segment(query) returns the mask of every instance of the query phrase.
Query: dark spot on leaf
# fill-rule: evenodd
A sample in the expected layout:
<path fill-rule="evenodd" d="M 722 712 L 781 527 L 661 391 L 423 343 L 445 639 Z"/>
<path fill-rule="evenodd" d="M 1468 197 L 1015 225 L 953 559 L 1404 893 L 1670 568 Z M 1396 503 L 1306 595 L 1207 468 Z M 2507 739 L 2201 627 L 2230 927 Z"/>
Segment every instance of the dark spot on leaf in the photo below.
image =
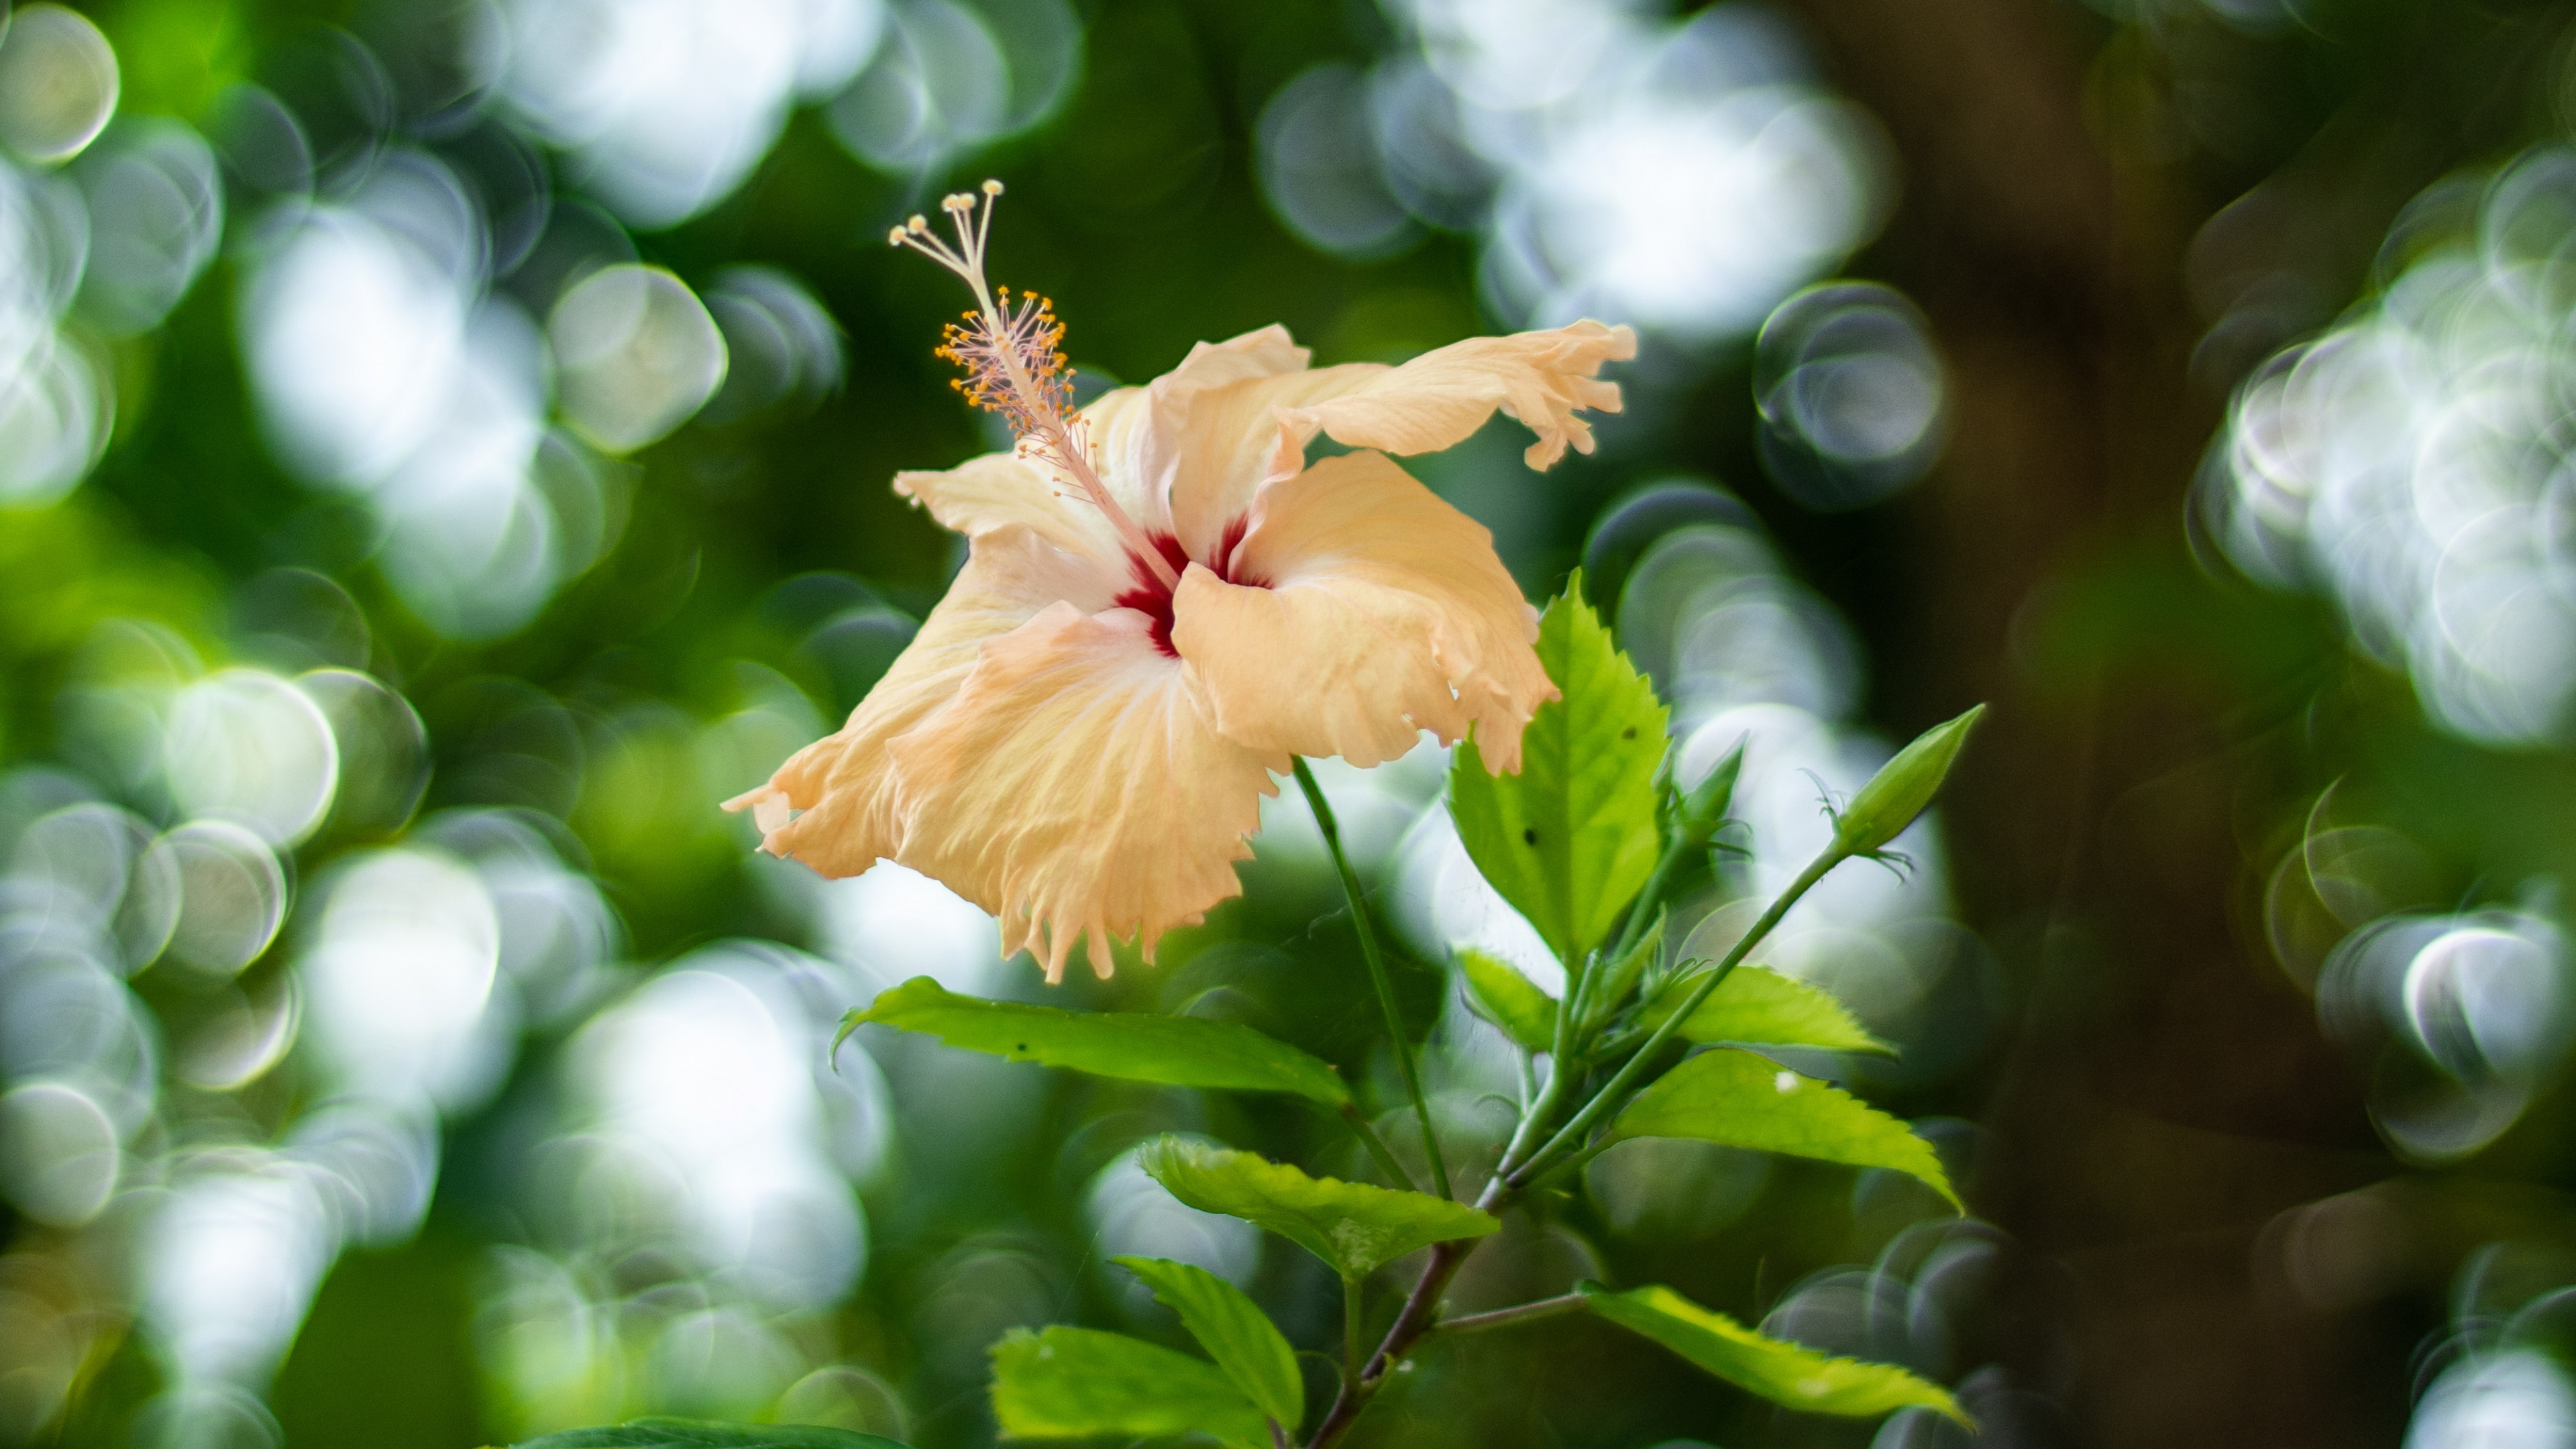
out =
<path fill-rule="evenodd" d="M 1523 832 L 1524 843 L 1534 846 L 1538 843 L 1538 835 L 1534 828 L 1525 828 Z"/>
<path fill-rule="evenodd" d="M 1015 1049 L 1020 1052 L 1027 1052 L 1029 1049 L 1027 1043 L 1019 1043 Z"/>
<path fill-rule="evenodd" d="M 1637 730 L 1634 726 L 1623 729 L 1621 738 L 1624 740 L 1634 740 L 1637 736 Z"/>

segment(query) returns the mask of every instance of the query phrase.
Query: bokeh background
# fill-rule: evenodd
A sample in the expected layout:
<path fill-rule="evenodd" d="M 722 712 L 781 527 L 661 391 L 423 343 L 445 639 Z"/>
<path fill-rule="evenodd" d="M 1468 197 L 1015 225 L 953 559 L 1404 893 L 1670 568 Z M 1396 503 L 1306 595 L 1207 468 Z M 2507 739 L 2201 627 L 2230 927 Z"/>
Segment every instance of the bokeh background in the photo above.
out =
<path fill-rule="evenodd" d="M 2576 838 L 2576 71 L 2565 5 L 2508 0 L 1743 0 L 1674 9 L 1641 0 L 120 0 L 15 10 L 0 56 L 0 1444 L 459 1447 L 654 1411 L 846 1424 L 945 1448 L 990 1443 L 983 1348 L 1009 1326 L 1064 1320 L 1175 1334 L 1106 1257 L 1187 1257 L 1246 1285 L 1309 1351 L 1334 1345 L 1334 1285 L 1315 1263 L 1163 1195 L 1126 1152 L 1176 1129 L 1364 1175 L 1349 1141 L 1295 1105 L 1087 1082 L 864 1032 L 825 1064 L 837 1014 L 905 976 L 1035 998 L 980 911 L 893 866 L 836 884 L 752 854 L 749 825 L 712 808 L 847 712 L 905 641 L 962 554 L 886 484 L 994 445 L 928 351 L 961 296 L 884 230 L 950 188 L 999 175 L 998 277 L 1056 298 L 1086 392 L 1164 371 L 1195 342 L 1282 321 L 1325 362 L 1398 359 L 1465 336 L 1600 316 L 1644 335 L 1598 454 L 1534 475 L 1508 422 L 1419 467 L 1543 599 L 1574 569 L 1671 702 L 1688 769 L 1752 737 L 1734 850 L 1691 883 L 1686 926 L 1722 932 L 1821 839 L 1816 783 L 1847 789 L 1916 728 L 1994 702 L 1907 879 L 1858 870 L 1799 908 L 1769 959 L 1842 991 L 1902 1058 L 1809 1063 L 1918 1121 L 1968 1188 L 1963 1222 L 1905 1183 L 1658 1141 L 1625 1144 L 1479 1259 L 1458 1301 L 1492 1307 L 1584 1277 L 1665 1282 L 1789 1336 L 1955 1383 L 1997 1446 L 2576 1444 L 2576 1212 L 2565 1062 L 2576 1006 L 2562 885 Z M 1857 1425 L 1779 1414 L 1595 1325 L 1555 1323 L 1429 1353 L 1354 1442 L 1417 1445 L 1959 1445 L 1928 1419 Z M 1398 1097 L 1311 818 L 1273 807 L 1243 901 L 1072 1001 L 1248 1019 Z M 1549 969 L 1463 860 L 1430 747 L 1372 772 L 1324 771 L 1347 833 L 1413 955 L 1402 981 L 1456 1153 L 1486 1151 L 1515 1067 L 1432 964 L 1461 940 Z"/>

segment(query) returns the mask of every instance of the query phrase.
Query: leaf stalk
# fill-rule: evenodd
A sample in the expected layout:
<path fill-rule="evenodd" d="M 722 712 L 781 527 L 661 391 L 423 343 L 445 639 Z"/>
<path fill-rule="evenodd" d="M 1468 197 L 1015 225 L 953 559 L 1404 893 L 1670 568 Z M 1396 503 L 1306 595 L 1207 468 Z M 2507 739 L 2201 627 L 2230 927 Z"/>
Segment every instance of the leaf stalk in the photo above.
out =
<path fill-rule="evenodd" d="M 1351 1127 L 1380 1171 L 1386 1174 L 1393 1184 L 1409 1191 L 1420 1191 L 1419 1187 L 1355 1103 L 1345 1102 L 1339 1108 L 1339 1113 Z"/>

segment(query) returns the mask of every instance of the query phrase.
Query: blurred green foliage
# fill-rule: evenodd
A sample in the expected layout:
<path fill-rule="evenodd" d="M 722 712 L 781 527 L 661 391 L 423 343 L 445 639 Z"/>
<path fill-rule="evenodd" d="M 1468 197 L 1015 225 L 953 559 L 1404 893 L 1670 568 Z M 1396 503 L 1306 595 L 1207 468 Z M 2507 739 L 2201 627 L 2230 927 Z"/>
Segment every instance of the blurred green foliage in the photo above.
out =
<path fill-rule="evenodd" d="M 2360 650 L 2329 598 L 2247 583 L 2200 518 L 2194 487 L 2239 381 L 2394 277 L 2409 202 L 2461 167 L 2490 166 L 2568 129 L 2565 5 L 1883 3 L 1799 0 L 1777 7 L 1825 84 L 1874 115 L 1894 178 L 1885 229 L 1837 267 L 1905 290 L 1948 368 L 1950 450 L 1917 487 L 1855 512 L 1806 508 L 1767 461 L 1751 339 L 1665 340 L 1638 363 L 1602 453 L 1526 478 L 1508 422 L 1418 471 L 1481 521 L 1533 598 L 1586 562 L 1605 611 L 1656 539 L 1620 535 L 1614 500 L 1675 477 L 1724 484 L 1687 522 L 1762 538 L 1858 641 L 1854 719 L 1893 739 L 1991 698 L 1990 733 L 1947 796 L 1940 859 L 1969 942 L 1941 989 L 1974 995 L 1865 1090 L 1891 1112 L 1980 1123 L 1932 1136 L 1973 1210 L 2016 1244 L 1925 1373 L 1995 1369 L 2013 1443 L 2397 1443 L 2414 1408 L 2412 1358 L 2565 1283 L 2575 1170 L 2560 1059 L 2520 1082 L 2512 1124 L 2455 1161 L 2388 1135 L 2387 1086 L 2442 1079 L 2400 1022 L 2338 1035 L 2312 996 L 2332 951 L 2380 918 L 2510 908 L 2548 924 L 2575 859 L 2576 770 L 2560 736 L 2500 749 L 2430 723 L 2402 659 Z M 578 1120 L 567 1068 L 584 1021 L 696 947 L 744 937 L 818 947 L 814 909 L 712 804 L 742 788 L 857 702 L 963 554 L 886 485 L 899 468 L 947 466 L 991 446 L 928 351 L 958 300 L 932 268 L 884 250 L 884 227 L 951 184 L 1007 177 L 996 274 L 1054 297 L 1087 380 L 1147 381 L 1204 340 L 1282 321 L 1325 362 L 1388 360 L 1518 324 L 1479 280 L 1488 238 L 1432 227 L 1389 256 L 1335 257 L 1285 224 L 1256 164 L 1265 106 L 1311 66 L 1411 54 L 1406 27 L 1372 4 L 1105 0 L 1083 6 L 1078 78 L 1044 123 L 902 175 L 855 160 L 818 105 L 799 107 L 743 186 L 676 226 L 631 228 L 635 255 L 709 294 L 724 267 L 759 262 L 802 278 L 842 333 L 840 384 L 599 461 L 615 543 L 503 638 L 445 636 L 387 580 L 378 522 L 355 496 L 300 481 L 263 436 L 241 342 L 255 222 L 281 204 L 229 175 L 227 243 L 161 327 L 119 339 L 73 330 L 114 383 L 115 419 L 96 467 L 59 502 L 0 509 L 0 767 L 74 771 L 160 829 L 180 812 L 128 780 L 84 689 L 195 662 L 309 666 L 261 632 L 250 585 L 277 569 L 312 570 L 347 590 L 364 624 L 356 660 L 417 709 L 430 749 L 426 799 L 409 819 L 323 827 L 289 862 L 299 892 L 448 810 L 517 809 L 612 907 L 622 943 L 577 1008 L 531 1019 L 490 1099 L 440 1125 L 436 1187 L 418 1235 L 338 1256 L 266 1394 L 284 1445 L 458 1446 L 635 1412 L 831 1415 L 937 1447 L 989 1441 L 983 1348 L 1008 1328 L 1080 1320 L 1187 1340 L 1099 1265 L 1088 1195 L 1119 1153 L 1163 1131 L 1199 1133 L 1359 1177 L 1367 1165 L 1329 1117 L 1291 1099 L 1201 1095 L 998 1065 L 1020 1077 L 891 1069 L 892 1156 L 864 1188 L 868 1264 L 847 1300 L 781 1315 L 794 1386 L 683 1387 L 601 1308 L 596 1358 L 545 1402 L 503 1372 L 512 1253 L 575 1255 L 556 1217 L 626 1212 L 615 1190 L 534 1177 L 528 1164 Z M 1912 1183 L 1633 1143 L 1604 1158 L 1461 1299 L 1489 1307 L 1590 1277 L 1657 1284 L 1754 1324 L 1822 1274 L 1897 1261 L 1938 1200 Z M 1359 1442 L 1568 1445 L 1869 1443 L 1867 1428 L 1784 1417 L 1581 1317 L 1435 1350 Z M 1246 867 L 1247 897 L 1166 946 L 1161 967 L 1064 987 L 1063 1004 L 1239 1019 L 1334 1064 L 1374 1110 L 1403 1101 L 1352 935 L 1318 853 L 1284 838 Z M 331 49 L 353 35 L 404 97 L 447 100 L 463 7 L 117 0 L 84 7 L 116 49 L 124 115 L 174 115 L 214 135 L 237 83 L 289 96 L 322 151 L 368 130 L 328 104 Z M 79 1446 L 134 1442 L 168 1375 L 132 1289 L 142 1229 L 120 1215 L 65 1227 L 4 1207 L 0 1294 L 17 1294 L 0 1356 L 70 1360 L 68 1406 L 0 1432 Z M 286 1140 L 327 1086 L 303 1053 L 237 1091 L 173 1083 L 130 1161 Z M 1329 1272 L 1273 1251 L 1246 1286 L 1310 1354 L 1335 1337 Z M 593 1301 L 675 1318 L 701 1305 L 689 1273 L 636 1258 L 584 1269 Z M 161 966 L 131 988 L 170 1045 L 190 1041 L 215 997 Z M 461 154 L 490 114 L 404 100 L 383 134 Z M 1409 1023 L 1428 1033 L 1450 991 L 1439 963 L 1402 955 L 1395 981 Z M 1464 1068 L 1444 1101 L 1461 1155 L 1494 1124 Z M 1735 858 L 1689 867 L 1695 894 L 1723 908 L 1753 877 Z M 240 981 L 265 990 L 315 928 L 307 913 Z M 896 625 L 818 648 L 817 625 L 873 607 Z"/>

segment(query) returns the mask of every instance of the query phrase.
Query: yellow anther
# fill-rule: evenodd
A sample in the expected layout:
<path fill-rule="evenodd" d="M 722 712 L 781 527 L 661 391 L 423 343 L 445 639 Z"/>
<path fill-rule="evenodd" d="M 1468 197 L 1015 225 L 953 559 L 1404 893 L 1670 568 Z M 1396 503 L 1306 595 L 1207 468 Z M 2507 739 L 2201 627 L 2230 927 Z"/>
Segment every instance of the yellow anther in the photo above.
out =
<path fill-rule="evenodd" d="M 1003 185 L 996 179 L 988 179 L 982 183 L 981 189 L 987 197 L 998 197 L 1004 190 Z"/>
<path fill-rule="evenodd" d="M 891 246 L 901 246 L 907 234 L 905 227 L 899 225 L 890 229 L 888 240 Z"/>
<path fill-rule="evenodd" d="M 908 219 L 905 225 L 908 231 L 915 234 L 919 234 L 927 231 L 927 220 L 923 215 L 915 214 Z"/>

